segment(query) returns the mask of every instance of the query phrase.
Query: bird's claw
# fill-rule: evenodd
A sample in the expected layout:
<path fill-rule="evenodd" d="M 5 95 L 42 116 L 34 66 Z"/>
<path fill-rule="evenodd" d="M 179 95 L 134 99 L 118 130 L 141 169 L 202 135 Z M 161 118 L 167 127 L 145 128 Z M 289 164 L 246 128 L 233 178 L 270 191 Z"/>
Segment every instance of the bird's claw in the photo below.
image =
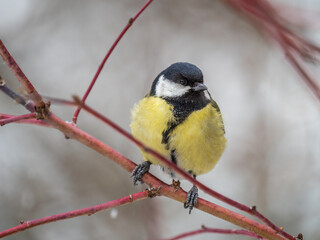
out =
<path fill-rule="evenodd" d="M 137 185 L 138 180 L 139 181 L 142 183 L 144 182 L 141 179 L 145 173 L 149 171 L 151 163 L 152 162 L 146 161 L 136 166 L 136 168 L 132 171 L 131 176 L 132 177 L 134 177 L 133 180 L 134 185 Z"/>
<path fill-rule="evenodd" d="M 184 208 L 189 208 L 189 214 L 190 214 L 193 208 L 197 206 L 198 194 L 198 188 L 194 185 L 190 190 L 187 195 L 187 198 L 185 203 L 184 204 Z"/>

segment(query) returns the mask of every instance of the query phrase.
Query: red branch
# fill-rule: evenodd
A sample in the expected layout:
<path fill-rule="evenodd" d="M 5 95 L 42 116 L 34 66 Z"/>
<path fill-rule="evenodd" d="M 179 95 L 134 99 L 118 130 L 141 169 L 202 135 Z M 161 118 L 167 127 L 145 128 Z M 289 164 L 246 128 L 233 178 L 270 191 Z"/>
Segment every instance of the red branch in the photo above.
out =
<path fill-rule="evenodd" d="M 25 75 L 8 51 L 1 40 L 0 41 L 0 54 L 11 70 L 13 72 L 24 88 L 30 96 L 31 100 L 33 100 L 36 105 L 36 106 L 40 106 L 40 107 L 45 105 L 41 97 L 32 84 Z"/>
<path fill-rule="evenodd" d="M 25 107 L 28 111 L 33 112 L 35 111 L 35 106 L 33 101 L 26 100 L 26 99 L 9 88 L 6 84 L 6 82 L 2 78 L 0 75 L 0 90 L 3 92 L 17 103 L 20 104 Z"/>
<path fill-rule="evenodd" d="M 258 24 L 260 28 L 267 32 L 279 45 L 287 57 L 292 66 L 293 66 L 300 75 L 306 84 L 320 101 L 320 86 L 309 74 L 303 67 L 297 58 L 299 57 L 304 60 L 315 61 L 320 53 L 320 48 L 290 30 L 286 25 L 287 21 L 279 15 L 276 9 L 270 4 L 268 0 L 226 0 L 229 4 L 246 15 L 253 24 Z"/>
<path fill-rule="evenodd" d="M 0 232 L 0 238 L 13 234 L 17 232 L 20 232 L 33 227 L 44 224 L 61 220 L 63 220 L 80 216 L 85 215 L 89 216 L 97 212 L 108 209 L 116 207 L 148 198 L 148 190 L 137 193 L 115 200 L 105 203 L 90 207 L 72 211 L 54 215 L 46 217 L 28 221 L 24 221 L 19 225 L 15 227 Z"/>
<path fill-rule="evenodd" d="M 149 5 L 153 0 L 148 0 L 145 5 L 141 8 L 133 18 L 130 18 L 127 24 L 120 34 L 112 45 L 111 47 L 102 61 L 87 90 L 82 98 L 82 103 L 85 103 L 86 100 L 98 77 L 100 74 L 106 62 L 118 43 L 122 38 L 130 27 L 132 26 L 135 21 L 140 15 Z M 76 110 L 72 120 L 76 125 L 78 116 L 81 110 L 81 106 L 79 106 Z"/>
<path fill-rule="evenodd" d="M 258 239 L 264 239 L 264 238 L 254 233 L 244 230 L 225 229 L 209 228 L 203 226 L 201 229 L 196 230 L 184 233 L 171 238 L 163 239 L 161 240 L 177 240 L 192 236 L 201 234 L 206 233 L 213 233 L 231 235 L 242 235 L 247 236 Z"/>
<path fill-rule="evenodd" d="M 52 126 L 40 120 L 34 119 L 22 119 L 24 120 L 20 120 L 13 123 L 21 123 L 37 125 L 45 127 L 52 127 Z M 0 120 L 11 118 L 17 117 L 15 115 L 5 114 L 0 113 Z"/>
<path fill-rule="evenodd" d="M 35 113 L 30 113 L 28 114 L 27 114 L 15 116 L 10 117 L 6 118 L 0 119 L 0 126 L 2 126 L 9 123 L 17 122 L 23 120 L 30 119 L 34 119 L 35 117 Z M 0 114 L 0 118 L 1 116 L 3 114 Z"/>

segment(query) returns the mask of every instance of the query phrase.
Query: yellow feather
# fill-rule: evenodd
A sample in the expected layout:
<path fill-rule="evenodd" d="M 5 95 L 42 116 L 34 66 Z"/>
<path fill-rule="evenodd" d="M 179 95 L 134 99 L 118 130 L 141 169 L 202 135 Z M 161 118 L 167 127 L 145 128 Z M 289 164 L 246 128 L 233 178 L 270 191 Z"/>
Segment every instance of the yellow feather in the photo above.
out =
<path fill-rule="evenodd" d="M 226 140 L 224 136 L 223 123 L 221 115 L 210 103 L 202 109 L 193 112 L 180 124 L 174 129 L 169 140 L 170 150 L 166 149 L 166 145 L 161 143 L 162 139 L 162 132 L 167 129 L 167 123 L 174 120 L 172 109 L 173 107 L 161 98 L 150 96 L 142 99 L 139 103 L 135 105 L 132 111 L 132 121 L 130 126 L 134 137 L 142 142 L 149 147 L 155 150 L 169 159 L 171 149 L 176 149 L 175 153 L 177 160 L 178 166 L 187 171 L 192 170 L 193 174 L 197 175 L 206 173 L 213 169 L 225 149 L 226 144 Z M 155 164 L 165 166 L 154 157 L 141 150 L 144 161 L 149 161 Z"/>

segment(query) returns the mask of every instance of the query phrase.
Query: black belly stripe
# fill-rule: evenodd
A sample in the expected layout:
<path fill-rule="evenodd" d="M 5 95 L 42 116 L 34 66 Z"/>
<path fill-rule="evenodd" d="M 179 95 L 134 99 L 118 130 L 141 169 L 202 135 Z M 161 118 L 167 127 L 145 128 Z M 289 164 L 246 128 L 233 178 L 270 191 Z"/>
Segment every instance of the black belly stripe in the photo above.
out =
<path fill-rule="evenodd" d="M 177 159 L 175 155 L 175 149 L 171 150 L 171 160 L 176 166 L 177 164 Z"/>
<path fill-rule="evenodd" d="M 179 122 L 168 122 L 167 125 L 167 129 L 162 132 L 162 139 L 161 143 L 164 144 L 168 145 L 169 140 L 171 132 L 181 123 Z M 167 147 L 166 145 L 167 149 L 169 149 L 168 146 Z"/>

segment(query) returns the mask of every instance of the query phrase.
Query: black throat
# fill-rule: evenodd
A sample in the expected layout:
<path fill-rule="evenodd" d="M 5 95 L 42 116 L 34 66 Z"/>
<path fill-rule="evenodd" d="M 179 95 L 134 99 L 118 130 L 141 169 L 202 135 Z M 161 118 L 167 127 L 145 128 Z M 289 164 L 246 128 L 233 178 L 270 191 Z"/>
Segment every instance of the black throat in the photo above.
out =
<path fill-rule="evenodd" d="M 184 120 L 194 111 L 199 110 L 205 107 L 210 101 L 205 96 L 203 91 L 199 92 L 196 92 L 192 91 L 180 97 L 170 98 L 164 98 L 168 104 L 172 105 L 173 107 L 173 113 L 176 121 L 181 123 Z"/>

